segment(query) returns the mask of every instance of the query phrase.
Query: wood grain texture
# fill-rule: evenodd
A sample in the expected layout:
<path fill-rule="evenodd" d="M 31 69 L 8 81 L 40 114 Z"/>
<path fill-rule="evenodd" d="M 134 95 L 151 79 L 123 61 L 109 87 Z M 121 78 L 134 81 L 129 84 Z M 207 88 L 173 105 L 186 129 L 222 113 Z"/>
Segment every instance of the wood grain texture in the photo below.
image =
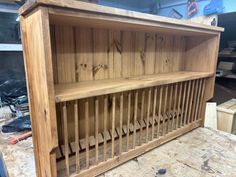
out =
<path fill-rule="evenodd" d="M 28 91 L 29 95 L 30 111 L 32 126 L 35 157 L 36 167 L 36 171 L 38 176 L 43 176 L 45 175 L 49 177 L 56 175 L 56 159 L 55 155 L 52 151 L 58 146 L 57 125 L 56 120 L 56 114 L 54 92 L 53 69 L 51 61 L 52 57 L 51 48 L 49 26 L 49 18 L 46 9 L 42 9 L 40 8 L 31 15 L 27 17 L 21 17 L 21 31 L 23 38 L 24 58 L 27 82 Z"/>
<path fill-rule="evenodd" d="M 65 152 L 64 150 L 65 154 L 66 170 L 66 177 L 69 177 L 70 175 L 70 170 L 69 166 L 70 168 L 69 159 L 69 145 L 68 134 L 67 115 L 67 106 L 65 102 L 63 105 L 63 118 L 64 130 L 63 128 L 64 132 L 64 142 Z"/>
<path fill-rule="evenodd" d="M 187 32 L 188 31 L 192 30 L 196 32 L 198 31 L 196 30 L 211 31 L 223 31 L 223 29 L 218 27 L 203 25 L 195 23 L 177 20 L 164 17 L 156 16 L 147 14 L 143 15 L 142 13 L 119 9 L 108 7 L 98 5 L 94 4 L 77 1 L 69 0 L 63 0 L 58 2 L 57 0 L 31 0 L 25 4 L 20 10 L 21 15 L 25 15 L 34 8 L 39 5 L 54 6 L 72 9 L 83 10 L 88 12 L 94 12 L 98 14 L 103 14 L 113 16 L 117 16 L 125 18 L 137 19 L 145 21 L 152 21 L 156 23 L 160 23 L 162 25 L 166 25 L 166 28 L 171 28 L 173 24 L 174 25 L 178 26 L 178 28 L 184 30 L 185 27 Z"/>
<path fill-rule="evenodd" d="M 56 99 L 57 102 L 69 101 L 70 100 L 85 98 L 95 96 L 125 91 L 127 90 L 131 90 L 149 87 L 151 86 L 155 86 L 167 84 L 188 80 L 212 76 L 212 74 L 210 73 L 198 72 L 175 72 L 173 73 L 162 74 L 154 75 L 149 75 L 137 77 L 133 77 L 122 79 L 106 80 L 100 81 L 84 82 L 73 84 L 63 84 L 55 85 Z"/>

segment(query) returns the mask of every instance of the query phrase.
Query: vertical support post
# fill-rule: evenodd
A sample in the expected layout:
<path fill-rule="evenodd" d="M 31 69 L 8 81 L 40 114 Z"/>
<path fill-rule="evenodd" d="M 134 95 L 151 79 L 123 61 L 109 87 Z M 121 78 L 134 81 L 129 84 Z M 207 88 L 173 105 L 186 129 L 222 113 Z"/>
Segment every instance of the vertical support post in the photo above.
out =
<path fill-rule="evenodd" d="M 160 133 L 160 125 L 161 117 L 162 103 L 163 87 L 161 86 L 160 90 L 159 101 L 158 115 L 158 119 L 157 123 L 158 121 L 157 130 L 157 137 L 159 137 Z"/>
<path fill-rule="evenodd" d="M 103 133 L 104 137 L 103 154 L 103 161 L 106 161 L 107 159 L 107 126 L 108 110 L 108 99 L 107 94 L 104 99 L 104 129 Z"/>
<path fill-rule="evenodd" d="M 165 88 L 165 94 L 164 103 L 163 114 L 162 129 L 162 135 L 166 134 L 165 133 L 164 129 L 165 131 L 165 122 L 166 118 L 167 106 L 168 90 L 168 85 L 166 85 Z"/>
<path fill-rule="evenodd" d="M 78 100 L 75 100 L 74 107 L 74 117 L 75 121 L 74 119 L 75 123 L 75 140 L 76 156 L 76 173 L 79 173 L 80 171 L 80 161 L 79 146 L 79 126 L 78 111 Z"/>
<path fill-rule="evenodd" d="M 122 136 L 123 122 L 123 93 L 121 93 L 120 98 L 120 120 L 119 135 L 119 156 L 121 156 L 122 152 Z"/>
<path fill-rule="evenodd" d="M 184 118 L 186 113 L 185 109 L 186 101 L 186 94 L 187 86 L 187 82 L 184 82 L 184 85 L 183 98 L 182 102 L 181 115 L 180 127 L 184 125 L 185 118 L 184 120 Z"/>
<path fill-rule="evenodd" d="M 202 79 L 199 79 L 198 82 L 198 91 L 197 96 L 196 107 L 195 112 L 194 121 L 196 121 L 198 117 L 198 111 L 199 113 L 198 109 L 199 111 L 200 98 L 202 86 L 203 81 L 202 83 Z"/>
<path fill-rule="evenodd" d="M 180 115 L 182 117 L 181 109 L 181 105 L 182 91 L 182 87 L 183 83 L 181 81 L 179 91 L 178 105 L 177 108 L 177 116 L 176 125 L 176 129 L 180 127 L 181 126 L 181 122 L 179 118 L 180 118 Z"/>
<path fill-rule="evenodd" d="M 135 94 L 135 98 L 134 113 L 134 121 L 133 126 L 134 124 L 133 133 L 133 149 L 135 149 L 136 143 L 136 131 L 137 123 L 136 125 L 137 121 L 137 117 L 138 105 L 138 92 L 136 89 Z"/>
<path fill-rule="evenodd" d="M 172 110 L 173 96 L 172 98 L 173 94 L 173 84 L 171 84 L 170 89 L 169 104 L 169 108 L 167 112 L 167 122 L 166 131 L 168 134 L 169 130 L 170 119 L 172 115 L 171 114 Z"/>
<path fill-rule="evenodd" d="M 139 144 L 142 145 L 143 132 L 143 128 L 144 116 L 144 107 L 145 101 L 144 103 L 145 99 L 145 90 L 142 90 L 142 95 L 141 110 L 141 116 L 140 123 L 141 127 L 140 125 L 140 131 Z"/>
<path fill-rule="evenodd" d="M 184 119 L 184 127 L 188 121 L 187 122 L 188 117 L 188 113 L 189 103 L 190 97 L 189 99 L 190 95 L 191 85 L 191 81 L 189 81 L 187 82 L 188 88 L 187 92 L 186 105 L 185 112 L 184 116 L 185 114 Z"/>
<path fill-rule="evenodd" d="M 150 114 L 150 109 L 151 95 L 151 89 L 149 89 L 148 92 L 148 100 L 147 113 L 146 128 L 146 144 L 149 140 L 149 135 L 148 137 L 149 133 L 149 122 L 150 124 L 149 120 Z"/>
<path fill-rule="evenodd" d="M 193 94 L 192 105 L 192 109 L 190 113 L 191 121 L 192 122 L 194 122 L 194 117 L 195 115 L 194 114 L 196 107 L 197 91 L 197 85 L 198 87 L 197 82 L 199 80 L 194 80 Z"/>
<path fill-rule="evenodd" d="M 89 154 L 89 103 L 88 99 L 86 99 L 85 104 L 85 135 L 86 151 L 86 167 L 88 170 L 89 166 L 89 157 L 90 159 Z"/>
<path fill-rule="evenodd" d="M 68 177 L 70 176 L 69 161 L 69 147 L 68 132 L 67 117 L 67 109 L 66 102 L 64 102 L 63 105 L 63 116 L 64 132 L 64 140 L 65 152 L 64 156 L 65 155 L 66 171 L 66 176 Z"/>
<path fill-rule="evenodd" d="M 175 114 L 176 116 L 176 120 L 177 122 L 177 117 L 178 117 L 176 108 L 177 104 L 177 97 L 178 87 L 178 83 L 176 83 L 175 86 L 174 93 L 175 91 L 174 97 L 173 112 L 172 120 L 171 131 L 175 130 L 174 129 L 174 125 L 176 124 L 174 124 L 175 120 Z"/>
<path fill-rule="evenodd" d="M 153 108 L 152 123 L 152 131 L 151 138 L 153 141 L 154 137 L 154 133 L 155 123 L 156 109 L 157 94 L 157 89 L 155 86 L 154 91 L 154 96 L 153 100 L 154 98 L 153 104 Z"/>
<path fill-rule="evenodd" d="M 191 94 L 190 99 L 189 107 L 188 114 L 188 125 L 190 123 L 192 118 L 191 117 L 192 107 L 193 95 L 195 87 L 195 81 L 193 80 L 191 81 L 192 85 L 190 93 L 191 92 L 190 96 Z"/>
<path fill-rule="evenodd" d="M 95 98 L 95 163 L 98 164 L 98 133 L 99 121 L 98 123 L 99 117 L 99 102 L 98 98 Z"/>
<path fill-rule="evenodd" d="M 200 102 L 199 117 L 203 119 L 204 120 L 204 116 L 205 112 L 204 112 L 206 104 L 205 106 L 205 103 L 204 96 L 206 84 L 206 78 L 203 78 L 203 83 L 201 93 L 201 98 L 200 96 L 201 101 Z M 204 125 L 204 121 L 202 122 Z"/>
<path fill-rule="evenodd" d="M 130 126 L 130 121 L 131 107 L 131 92 L 129 92 L 128 95 L 128 108 L 127 123 L 127 135 L 126 139 L 127 139 L 126 147 L 126 151 L 130 150 L 129 149 L 129 140 L 130 136 L 129 138 L 130 134 L 129 136 Z"/>
<path fill-rule="evenodd" d="M 112 97 L 112 136 L 111 134 L 112 138 L 111 151 L 111 158 L 114 158 L 115 144 L 114 146 L 115 142 L 115 112 L 116 102 L 116 98 L 114 94 Z"/>

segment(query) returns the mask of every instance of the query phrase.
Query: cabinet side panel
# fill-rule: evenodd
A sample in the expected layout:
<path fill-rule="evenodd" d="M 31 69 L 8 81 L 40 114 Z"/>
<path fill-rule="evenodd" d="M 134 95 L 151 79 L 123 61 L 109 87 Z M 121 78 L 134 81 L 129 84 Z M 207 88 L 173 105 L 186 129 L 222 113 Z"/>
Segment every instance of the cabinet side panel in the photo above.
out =
<path fill-rule="evenodd" d="M 27 17 L 21 17 L 21 29 L 23 38 L 24 54 L 25 65 L 27 77 L 27 82 L 29 95 L 30 105 L 30 110 L 33 134 L 33 138 L 35 155 L 36 164 L 37 176 L 48 176 L 46 177 L 56 176 L 56 162 L 55 155 L 53 150 L 58 144 L 56 121 L 56 117 L 55 108 L 53 75 L 52 71 L 51 54 L 50 36 L 49 31 L 48 14 L 46 9 L 40 8 L 35 11 Z"/>

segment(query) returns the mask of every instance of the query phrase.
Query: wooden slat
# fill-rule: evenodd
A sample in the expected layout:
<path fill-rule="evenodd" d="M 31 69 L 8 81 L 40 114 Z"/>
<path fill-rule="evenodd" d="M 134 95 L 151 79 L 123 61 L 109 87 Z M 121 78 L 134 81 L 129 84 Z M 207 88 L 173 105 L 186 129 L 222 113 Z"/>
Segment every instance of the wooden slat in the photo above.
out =
<path fill-rule="evenodd" d="M 179 95 L 178 100 L 177 113 L 176 128 L 176 129 L 180 127 L 181 126 L 181 122 L 179 118 L 182 117 L 181 106 L 181 100 L 182 96 L 183 92 L 182 94 L 182 89 L 183 83 L 181 82 L 179 86 L 180 88 L 179 87 L 179 92 L 177 93 L 179 93 L 178 97 Z"/>
<path fill-rule="evenodd" d="M 108 110 L 108 99 L 107 94 L 104 99 L 104 123 L 103 121 L 104 125 L 104 129 L 103 134 L 104 138 L 103 153 L 103 161 L 106 161 L 107 159 L 107 137 L 108 139 L 107 134 L 107 126 Z"/>
<path fill-rule="evenodd" d="M 108 68 L 109 72 L 109 78 L 120 78 L 122 73 L 122 56 L 121 39 L 121 31 L 117 30 L 109 30 L 109 45 L 108 49 L 109 59 L 109 64 Z"/>
<path fill-rule="evenodd" d="M 191 114 L 192 122 L 196 121 L 195 120 L 195 114 L 196 110 L 195 112 L 197 105 L 197 96 L 199 85 L 199 80 L 195 80 L 195 88 L 193 100 L 193 108 Z"/>
<path fill-rule="evenodd" d="M 111 152 L 111 158 L 115 157 L 114 156 L 115 148 L 115 113 L 116 101 L 116 97 L 114 94 L 112 97 L 112 131 L 111 135 L 112 137 Z"/>
<path fill-rule="evenodd" d="M 184 119 L 186 112 L 185 108 L 186 102 L 186 94 L 187 86 L 187 82 L 182 83 L 184 84 L 183 96 L 182 105 L 181 112 L 181 116 L 180 127 L 184 125 L 184 120 L 186 119 Z"/>
<path fill-rule="evenodd" d="M 134 108 L 134 121 L 133 125 L 134 123 L 133 137 L 133 150 L 135 148 L 136 144 L 136 132 L 137 122 L 137 118 L 138 104 L 138 91 L 135 91 L 135 101 L 134 105 L 135 103 Z"/>
<path fill-rule="evenodd" d="M 99 119 L 99 101 L 96 97 L 95 102 L 95 163 L 98 164 L 98 158 L 99 154 L 97 153 L 99 153 L 98 148 L 98 135 Z"/>
<path fill-rule="evenodd" d="M 144 75 L 145 65 L 145 50 L 144 52 L 145 44 L 145 32 L 135 32 L 135 54 L 134 52 L 135 56 L 134 63 L 133 62 L 134 66 L 134 70 L 132 74 L 132 75 L 137 76 Z"/>
<path fill-rule="evenodd" d="M 134 68 L 133 62 L 134 64 L 135 53 L 132 51 L 136 50 L 134 49 L 135 45 L 134 41 L 135 33 L 130 31 L 123 31 L 122 34 L 122 49 L 123 47 L 122 54 L 122 76 L 125 77 L 130 77 L 132 72 L 133 72 Z"/>
<path fill-rule="evenodd" d="M 130 150 L 129 149 L 129 140 L 130 136 L 129 138 L 130 126 L 130 118 L 131 114 L 130 116 L 131 112 L 131 92 L 129 92 L 128 95 L 128 108 L 127 123 L 127 134 L 126 138 L 127 140 L 126 147 L 126 151 Z"/>
<path fill-rule="evenodd" d="M 174 96 L 173 111 L 173 115 L 172 120 L 171 131 L 175 129 L 174 128 L 175 123 L 174 125 L 175 119 L 175 114 L 176 116 L 176 122 L 177 120 L 177 116 L 178 118 L 177 111 L 178 110 L 176 106 L 177 106 L 177 97 L 178 87 L 178 83 L 176 83 L 174 89 Z M 180 96 L 180 93 L 179 94 Z"/>
<path fill-rule="evenodd" d="M 153 103 L 153 108 L 152 123 L 152 133 L 151 138 L 153 141 L 154 137 L 154 133 L 155 123 L 156 112 L 156 108 L 157 94 L 157 87 L 155 87 L 154 90 L 154 96 L 153 100 L 154 98 Z"/>
<path fill-rule="evenodd" d="M 199 119 L 201 115 L 201 114 L 205 114 L 203 112 L 205 104 L 204 101 L 204 95 L 206 83 L 206 79 L 204 77 L 201 91 L 200 101 L 201 99 L 200 104 L 198 116 Z"/>
<path fill-rule="evenodd" d="M 158 123 L 157 127 L 158 125 L 157 130 L 157 135 L 159 138 L 160 132 L 160 124 L 161 118 L 162 104 L 163 91 L 163 87 L 161 85 L 160 90 L 159 100 L 158 115 Z"/>
<path fill-rule="evenodd" d="M 189 80 L 213 76 L 213 73 L 195 72 L 173 72 L 171 73 L 149 75 L 134 77 L 120 79 L 92 81 L 87 81 L 78 83 L 66 84 L 61 84 L 55 85 L 55 94 L 56 102 L 60 102 L 90 97 L 121 92 L 129 90 L 133 90 L 155 86 L 169 84 Z M 100 72 L 95 75 L 98 77 Z M 100 70 L 107 70 L 102 68 Z M 102 73 L 107 73 L 103 71 Z"/>
<path fill-rule="evenodd" d="M 169 108 L 167 112 L 167 122 L 166 131 L 168 134 L 169 130 L 169 125 L 171 121 L 170 120 L 172 116 L 172 111 L 173 97 L 172 98 L 173 94 L 173 84 L 171 84 L 170 89 L 169 101 L 168 99 L 169 102 L 169 106 L 168 104 Z"/>
<path fill-rule="evenodd" d="M 65 152 L 64 150 L 65 154 L 63 155 L 65 155 L 66 171 L 66 176 L 69 177 L 70 175 L 69 160 L 69 145 L 68 134 L 67 115 L 67 107 L 66 103 L 63 103 L 63 116 L 64 132 L 64 140 Z"/>
<path fill-rule="evenodd" d="M 187 84 L 188 87 L 187 88 L 186 104 L 184 118 L 184 127 L 188 122 L 188 112 L 190 97 L 191 83 L 191 81 L 188 81 Z"/>
<path fill-rule="evenodd" d="M 149 140 L 149 121 L 150 113 L 151 95 L 152 91 L 151 88 L 149 88 L 148 93 L 148 98 L 147 109 L 147 113 L 146 128 L 146 144 Z"/>
<path fill-rule="evenodd" d="M 191 122 L 194 122 L 195 116 L 195 112 L 197 104 L 197 100 L 198 86 L 199 86 L 198 83 L 199 80 L 197 80 L 199 79 L 195 80 L 195 83 L 193 97 L 193 102 L 191 114 Z"/>
<path fill-rule="evenodd" d="M 85 140 L 86 156 L 86 167 L 88 170 L 89 166 L 89 157 L 90 159 L 89 152 L 89 103 L 88 99 L 86 99 L 85 104 Z"/>
<path fill-rule="evenodd" d="M 193 122 L 190 120 L 192 120 L 192 116 L 191 112 L 192 114 L 193 104 L 193 98 L 195 90 L 195 80 L 193 80 L 192 83 L 191 94 L 190 98 L 190 102 L 188 116 L 188 123 L 189 123 Z"/>
<path fill-rule="evenodd" d="M 79 173 L 80 171 L 80 162 L 79 147 L 79 125 L 78 110 L 78 100 L 75 100 L 74 107 L 74 111 L 75 127 L 75 144 L 76 160 L 76 173 Z"/>
<path fill-rule="evenodd" d="M 167 109 L 167 105 L 168 93 L 168 85 L 166 85 L 165 88 L 165 94 L 164 103 L 163 112 L 162 127 L 162 135 L 166 134 L 165 133 L 164 129 L 165 131 L 165 122 Z"/>
<path fill-rule="evenodd" d="M 145 90 L 142 90 L 142 95 L 141 108 L 141 112 L 140 125 L 141 123 L 140 131 L 139 144 L 142 145 L 143 131 L 143 124 L 142 126 L 144 119 L 144 111 L 145 97 Z"/>
<path fill-rule="evenodd" d="M 121 93 L 120 98 L 120 123 L 119 127 L 120 125 L 119 130 L 119 156 L 121 156 L 122 152 L 122 138 L 123 124 L 123 93 Z"/>
<path fill-rule="evenodd" d="M 198 111 L 199 107 L 200 97 L 202 85 L 202 79 L 200 79 L 199 78 L 198 82 L 197 86 L 198 84 L 197 94 L 196 109 L 195 110 L 194 121 L 196 121 L 198 117 Z"/>
<path fill-rule="evenodd" d="M 155 72 L 155 67 L 156 59 L 155 61 L 156 53 L 157 52 L 152 52 L 156 50 L 155 48 L 156 46 L 156 40 L 155 33 L 145 33 L 145 42 L 144 44 L 143 55 L 141 56 L 145 56 L 144 65 L 145 65 L 144 68 L 145 74 L 154 74 Z"/>

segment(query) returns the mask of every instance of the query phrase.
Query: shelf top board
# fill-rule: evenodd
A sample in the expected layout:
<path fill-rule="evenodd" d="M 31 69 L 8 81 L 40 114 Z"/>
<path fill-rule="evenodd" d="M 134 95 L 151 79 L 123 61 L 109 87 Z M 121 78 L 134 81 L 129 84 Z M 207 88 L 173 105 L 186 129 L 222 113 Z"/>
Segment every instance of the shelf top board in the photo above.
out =
<path fill-rule="evenodd" d="M 185 20 L 181 20 L 170 18 L 154 15 L 143 13 L 137 12 L 121 9 L 110 7 L 89 3 L 73 0 L 28 0 L 19 10 L 20 14 L 24 16 L 30 12 L 37 7 L 40 6 L 55 8 L 57 7 L 59 8 L 75 10 L 79 10 L 85 12 L 93 13 L 104 15 L 108 15 L 112 20 L 112 17 L 121 17 L 136 20 L 141 20 L 145 22 L 151 22 L 159 24 L 161 28 L 163 24 L 164 25 L 169 25 L 176 26 L 184 28 L 191 30 L 204 30 L 214 32 L 220 32 L 224 31 L 224 28 L 207 25 L 192 22 Z"/>
<path fill-rule="evenodd" d="M 78 83 L 66 84 L 61 84 L 55 85 L 55 98 L 56 102 L 62 102 L 91 97 L 95 96 L 99 96 L 109 94 L 132 90 L 156 86 L 185 81 L 213 76 L 214 74 L 207 72 L 192 72 L 182 71 L 180 72 L 167 73 L 161 74 L 149 75 L 137 77 L 133 77 L 120 79 L 106 80 L 86 81 Z"/>

